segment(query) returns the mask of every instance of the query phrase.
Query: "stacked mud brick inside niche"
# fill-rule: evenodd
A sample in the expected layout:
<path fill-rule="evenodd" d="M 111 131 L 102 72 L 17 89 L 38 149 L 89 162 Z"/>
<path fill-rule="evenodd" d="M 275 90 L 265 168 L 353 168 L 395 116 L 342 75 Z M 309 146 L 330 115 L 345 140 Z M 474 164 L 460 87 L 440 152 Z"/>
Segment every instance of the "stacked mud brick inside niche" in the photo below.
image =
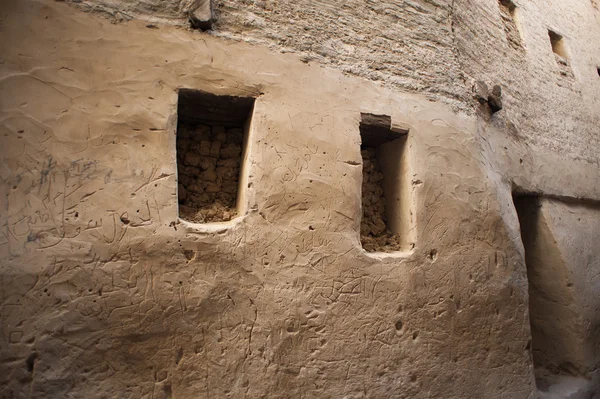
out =
<path fill-rule="evenodd" d="M 182 220 L 197 223 L 204 223 L 228 221 L 239 214 L 238 199 L 243 155 L 249 121 L 254 103 L 254 98 L 247 97 L 221 96 L 194 90 L 183 89 L 179 91 L 177 137 L 176 143 L 177 151 L 179 216 Z"/>
<path fill-rule="evenodd" d="M 404 238 L 401 233 L 404 222 L 403 208 L 407 205 L 402 203 L 403 199 L 403 158 L 405 144 L 408 131 L 403 129 L 392 129 L 390 116 L 367 114 L 362 113 L 360 125 L 361 143 L 361 153 L 363 165 L 362 196 L 362 216 L 360 230 L 361 243 L 366 252 L 392 252 L 404 250 Z"/>

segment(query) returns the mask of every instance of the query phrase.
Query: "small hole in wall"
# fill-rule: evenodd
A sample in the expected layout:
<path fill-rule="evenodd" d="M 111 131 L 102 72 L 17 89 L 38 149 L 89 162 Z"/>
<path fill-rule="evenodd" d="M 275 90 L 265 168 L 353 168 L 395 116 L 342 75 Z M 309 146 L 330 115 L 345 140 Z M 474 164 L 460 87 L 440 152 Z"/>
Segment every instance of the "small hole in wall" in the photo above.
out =
<path fill-rule="evenodd" d="M 596 69 L 599 76 L 600 76 L 600 67 L 597 67 Z"/>
<path fill-rule="evenodd" d="M 437 258 L 437 250 L 435 249 L 433 249 L 429 252 L 428 257 L 430 261 L 435 261 Z"/>
<path fill-rule="evenodd" d="M 510 0 L 499 0 L 499 4 L 504 7 L 512 14 L 513 14 L 516 8 L 516 5 Z"/>
<path fill-rule="evenodd" d="M 35 352 L 34 352 L 30 354 L 26 360 L 26 367 L 28 372 L 32 373 L 34 369 L 36 360 L 38 356 L 39 355 Z"/>
<path fill-rule="evenodd" d="M 403 325 L 403 324 L 401 320 L 397 320 L 395 324 L 395 328 L 398 332 L 399 331 L 402 329 Z"/>

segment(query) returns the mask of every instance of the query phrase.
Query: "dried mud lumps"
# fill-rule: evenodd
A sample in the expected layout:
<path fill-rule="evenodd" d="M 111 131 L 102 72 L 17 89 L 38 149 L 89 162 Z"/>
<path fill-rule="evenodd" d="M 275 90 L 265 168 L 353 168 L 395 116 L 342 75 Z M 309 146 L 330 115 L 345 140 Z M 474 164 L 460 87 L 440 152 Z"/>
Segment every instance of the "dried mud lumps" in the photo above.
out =
<path fill-rule="evenodd" d="M 243 140 L 243 131 L 240 127 L 227 129 L 222 126 L 208 126 L 200 124 L 193 125 L 180 123 L 178 127 L 177 148 L 178 176 L 178 188 L 181 217 L 186 220 L 199 223 L 227 221 L 236 216 L 237 212 L 236 208 L 238 184 Z"/>
<path fill-rule="evenodd" d="M 399 235 L 391 232 L 387 227 L 386 212 L 386 203 L 383 182 L 383 173 L 380 168 L 375 147 L 364 147 L 360 150 L 363 161 L 362 204 L 363 216 L 362 214 L 360 234 L 362 246 L 368 252 L 386 252 L 399 251 L 401 245 Z"/>

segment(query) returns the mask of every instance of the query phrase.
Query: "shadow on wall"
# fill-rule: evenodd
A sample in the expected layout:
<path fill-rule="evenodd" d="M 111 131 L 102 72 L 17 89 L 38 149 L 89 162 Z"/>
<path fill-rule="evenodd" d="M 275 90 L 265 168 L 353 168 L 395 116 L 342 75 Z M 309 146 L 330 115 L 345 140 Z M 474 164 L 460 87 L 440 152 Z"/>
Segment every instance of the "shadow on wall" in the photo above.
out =
<path fill-rule="evenodd" d="M 578 280 L 574 275 L 574 269 L 588 265 L 570 264 L 566 261 L 559 244 L 561 237 L 557 237 L 542 208 L 543 199 L 535 196 L 515 197 L 513 199 L 518 214 L 526 261 L 529 296 L 529 312 L 531 327 L 531 348 L 537 388 L 542 399 L 559 398 L 596 398 L 598 394 L 593 387 L 598 384 L 592 381 L 594 372 L 594 350 L 589 350 L 594 340 L 584 326 L 585 322 L 581 314 L 581 305 L 577 297 Z"/>

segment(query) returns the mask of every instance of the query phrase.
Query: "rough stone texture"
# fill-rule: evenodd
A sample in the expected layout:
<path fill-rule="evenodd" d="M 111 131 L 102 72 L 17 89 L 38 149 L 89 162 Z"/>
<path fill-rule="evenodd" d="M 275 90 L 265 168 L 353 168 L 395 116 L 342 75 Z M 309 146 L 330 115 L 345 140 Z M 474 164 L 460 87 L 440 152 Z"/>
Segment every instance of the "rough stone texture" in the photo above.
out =
<path fill-rule="evenodd" d="M 154 22 L 169 23 L 178 25 L 199 22 L 209 22 L 212 18 L 212 14 L 209 0 L 151 0 L 131 1 L 109 0 L 96 1 L 80 0 L 61 0 L 72 3 L 89 12 L 97 13 L 110 18 L 112 22 L 116 23 L 128 21 L 136 18 L 140 18 Z M 153 24 L 152 28 L 157 28 Z"/>
<path fill-rule="evenodd" d="M 369 252 L 389 252 L 401 250 L 401 245 L 398 234 L 393 233 L 387 228 L 386 207 L 386 201 L 384 193 L 383 180 L 383 175 L 377 157 L 376 148 L 372 147 L 362 146 L 361 152 L 363 172 L 362 177 L 362 188 L 361 192 L 362 200 L 362 215 L 360 231 L 362 247 Z"/>
<path fill-rule="evenodd" d="M 242 128 L 227 128 L 220 126 L 190 125 L 179 121 L 177 131 L 178 196 L 180 217 L 186 221 L 202 223 L 228 221 L 237 214 L 236 205 L 243 135 Z"/>
<path fill-rule="evenodd" d="M 516 5 L 510 0 L 498 0 L 499 4 L 499 8 L 507 40 L 511 47 L 516 50 L 522 50 L 522 42 L 520 33 L 515 19 L 515 15 Z"/>
<path fill-rule="evenodd" d="M 116 24 L 58 1 L 6 0 L 0 3 L 0 222 L 0 396 L 11 398 L 452 398 L 537 398 L 530 348 L 528 279 L 518 219 L 512 200 L 514 190 L 570 200 L 599 201 L 600 187 L 597 159 L 598 138 L 597 13 L 588 3 L 533 1 L 516 5 L 526 51 L 515 51 L 506 41 L 496 1 L 412 2 L 376 2 L 367 13 L 360 2 L 220 3 L 221 33 L 283 49 L 278 37 L 308 26 L 311 35 L 289 39 L 300 54 L 279 54 L 262 46 L 230 41 L 198 32 L 140 21 Z M 257 97 L 248 144 L 245 211 L 225 226 L 192 224 L 178 219 L 176 152 L 177 89 L 184 87 L 220 94 Z M 415 236 L 414 249 L 400 255 L 369 254 L 360 247 L 361 190 L 360 113 L 390 115 L 392 121 L 410 126 L 407 142 Z M 569 245 L 565 261 L 587 279 L 577 278 L 583 296 L 598 299 L 592 265 L 599 256 L 596 230 L 559 224 L 576 214 L 567 209 L 555 228 Z M 504 109 L 490 117 L 452 112 L 474 100 L 462 74 L 503 88 Z M 570 88 L 557 86 L 557 69 L 546 31 L 551 22 L 568 40 L 575 78 Z M 353 77 L 305 60 L 319 47 L 347 32 L 355 45 L 352 59 L 326 52 L 323 63 L 358 65 Z M 600 324 L 597 304 L 591 300 L 573 305 L 593 329 Z M 110 2 L 111 7 L 138 7 L 152 16 L 151 2 Z M 389 80 L 387 88 L 362 78 L 379 76 Z M 262 28 L 236 21 L 258 21 L 263 14 Z M 581 220 L 598 221 L 592 209 Z M 293 23 L 287 10 L 298 10 Z"/>
<path fill-rule="evenodd" d="M 558 67 L 559 81 L 559 86 L 563 86 L 568 83 L 574 79 L 574 75 L 570 64 L 568 59 L 557 54 L 554 54 L 556 62 Z"/>
<path fill-rule="evenodd" d="M 497 1 L 465 0 L 456 0 L 454 10 L 456 42 L 461 68 L 468 77 L 492 84 L 501 84 L 503 91 L 503 110 L 494 115 L 492 123 L 503 129 L 506 136 L 512 135 L 522 143 L 538 150 L 556 154 L 597 165 L 600 161 L 600 155 L 596 150 L 600 145 L 600 135 L 597 128 L 600 123 L 600 99 L 599 80 L 594 71 L 600 52 L 600 31 L 597 27 L 599 14 L 589 1 L 575 3 L 558 1 L 542 0 L 516 2 L 515 16 L 523 42 L 524 51 L 513 48 L 504 35 Z M 570 63 L 576 79 L 565 79 L 561 73 L 561 67 L 556 61 L 548 35 L 549 26 L 563 34 L 570 54 Z"/>

